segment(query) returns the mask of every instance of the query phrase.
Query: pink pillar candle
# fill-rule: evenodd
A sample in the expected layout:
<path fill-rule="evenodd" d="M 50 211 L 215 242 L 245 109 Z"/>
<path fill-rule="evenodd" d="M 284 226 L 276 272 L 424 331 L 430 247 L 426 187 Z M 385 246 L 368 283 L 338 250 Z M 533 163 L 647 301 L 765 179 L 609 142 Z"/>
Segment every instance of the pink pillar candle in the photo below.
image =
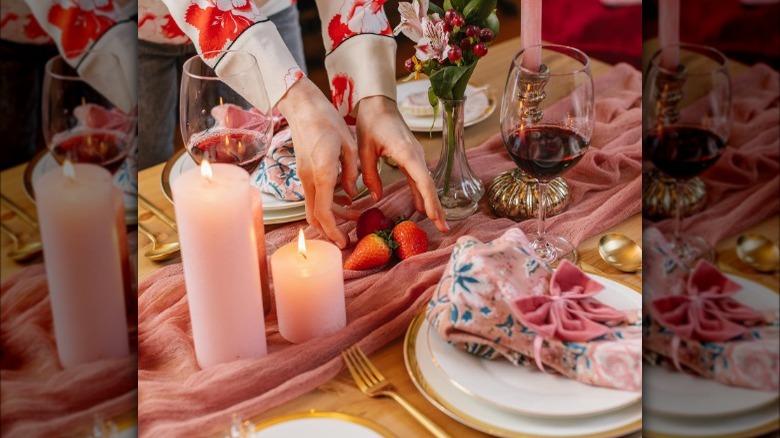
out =
<path fill-rule="evenodd" d="M 680 5 L 679 0 L 659 0 L 659 47 L 663 50 L 660 61 L 662 68 L 673 71 L 676 70 L 679 64 L 679 47 Z"/>
<path fill-rule="evenodd" d="M 204 160 L 200 167 L 185 172 L 175 180 L 172 189 L 173 194 L 196 357 L 201 369 L 241 359 L 261 357 L 267 353 L 261 286 L 261 278 L 254 225 L 252 198 L 258 196 L 256 190 L 251 186 L 248 173 L 240 167 L 227 164 L 210 164 Z"/>
<path fill-rule="evenodd" d="M 295 343 L 302 343 L 313 338 L 333 333 L 346 326 L 345 298 L 341 251 L 334 245 L 328 242 L 317 240 L 305 240 L 301 229 L 298 241 L 290 243 L 277 250 L 271 257 L 271 265 L 277 314 L 280 334 L 289 341 Z"/>
<path fill-rule="evenodd" d="M 526 69 L 535 72 L 539 71 L 541 63 L 541 50 L 542 8 L 542 0 L 521 0 L 521 41 L 522 47 L 525 51 L 522 58 L 522 66 Z"/>
<path fill-rule="evenodd" d="M 104 168 L 90 164 L 72 164 L 67 161 L 63 167 L 51 170 L 33 182 L 51 304 L 54 331 L 59 359 L 64 368 L 101 359 L 121 357 L 129 354 L 124 298 L 121 252 L 121 239 L 126 239 L 124 230 L 117 227 L 115 208 L 117 199 L 121 199 L 121 192 L 113 185 L 111 174 Z"/>

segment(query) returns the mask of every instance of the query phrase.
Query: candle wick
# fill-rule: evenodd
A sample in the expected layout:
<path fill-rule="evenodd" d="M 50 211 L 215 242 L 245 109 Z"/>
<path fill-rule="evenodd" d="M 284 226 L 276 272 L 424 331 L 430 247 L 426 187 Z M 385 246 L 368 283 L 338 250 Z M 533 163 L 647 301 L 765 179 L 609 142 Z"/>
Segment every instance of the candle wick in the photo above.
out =
<path fill-rule="evenodd" d="M 299 253 L 305 260 L 309 260 L 308 259 L 305 253 L 303 252 L 299 252 Z"/>

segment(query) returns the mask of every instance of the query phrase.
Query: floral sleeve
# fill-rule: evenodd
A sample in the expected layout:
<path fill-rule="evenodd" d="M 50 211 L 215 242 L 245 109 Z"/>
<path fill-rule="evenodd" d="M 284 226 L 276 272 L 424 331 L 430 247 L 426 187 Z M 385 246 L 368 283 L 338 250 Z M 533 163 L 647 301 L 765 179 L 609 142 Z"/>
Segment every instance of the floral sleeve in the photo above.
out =
<path fill-rule="evenodd" d="M 192 41 L 205 61 L 214 67 L 218 73 L 226 68 L 220 57 L 210 52 L 229 49 L 246 51 L 253 54 L 257 59 L 267 93 L 272 105 L 276 105 L 286 92 L 303 74 L 285 45 L 275 26 L 260 11 L 252 0 L 163 0 L 176 24 Z"/>
<path fill-rule="evenodd" d="M 393 37 L 393 30 L 383 10 L 383 5 L 387 0 L 316 0 L 322 22 L 322 34 L 327 53 L 325 63 L 329 76 L 333 103 L 342 115 L 348 117 L 361 98 L 379 95 L 387 96 L 392 99 L 396 99 L 395 72 L 396 43 Z"/>

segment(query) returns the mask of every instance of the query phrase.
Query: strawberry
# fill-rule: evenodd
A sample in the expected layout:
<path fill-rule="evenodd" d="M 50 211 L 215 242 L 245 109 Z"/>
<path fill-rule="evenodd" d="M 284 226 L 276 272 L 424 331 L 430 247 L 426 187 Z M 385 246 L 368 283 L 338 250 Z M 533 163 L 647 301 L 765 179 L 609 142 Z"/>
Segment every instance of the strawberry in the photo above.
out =
<path fill-rule="evenodd" d="M 408 220 L 403 220 L 393 228 L 392 235 L 393 240 L 397 243 L 396 255 L 402 260 L 406 260 L 410 257 L 426 252 L 428 248 L 428 235 L 414 223 Z"/>
<path fill-rule="evenodd" d="M 366 236 L 378 231 L 392 230 L 394 223 L 391 219 L 386 217 L 384 213 L 378 208 L 372 208 L 367 210 L 361 214 L 357 222 L 357 228 L 356 228 L 358 240 L 362 240 Z"/>
<path fill-rule="evenodd" d="M 383 233 L 380 232 L 367 235 L 359 241 L 354 250 L 347 259 L 344 264 L 345 269 L 354 270 L 367 270 L 383 266 L 392 258 L 392 250 L 396 247 L 395 242 L 387 238 L 387 232 Z"/>

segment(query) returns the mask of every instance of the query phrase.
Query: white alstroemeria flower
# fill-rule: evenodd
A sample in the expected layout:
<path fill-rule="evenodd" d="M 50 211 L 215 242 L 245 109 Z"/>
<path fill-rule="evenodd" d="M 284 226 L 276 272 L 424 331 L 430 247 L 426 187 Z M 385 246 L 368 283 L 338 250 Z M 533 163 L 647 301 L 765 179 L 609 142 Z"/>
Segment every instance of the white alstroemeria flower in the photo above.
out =
<path fill-rule="evenodd" d="M 450 50 L 449 39 L 449 32 L 444 30 L 444 21 L 442 20 L 435 22 L 426 17 L 422 21 L 422 37 L 415 46 L 416 50 L 416 56 L 419 60 L 424 61 L 430 59 L 435 59 L 439 61 L 446 60 Z"/>
<path fill-rule="evenodd" d="M 412 3 L 400 2 L 398 8 L 401 18 L 399 25 L 394 30 L 394 36 L 402 32 L 403 34 L 416 43 L 423 37 L 422 20 L 427 17 L 427 12 L 429 4 L 429 0 L 413 0 Z"/>

